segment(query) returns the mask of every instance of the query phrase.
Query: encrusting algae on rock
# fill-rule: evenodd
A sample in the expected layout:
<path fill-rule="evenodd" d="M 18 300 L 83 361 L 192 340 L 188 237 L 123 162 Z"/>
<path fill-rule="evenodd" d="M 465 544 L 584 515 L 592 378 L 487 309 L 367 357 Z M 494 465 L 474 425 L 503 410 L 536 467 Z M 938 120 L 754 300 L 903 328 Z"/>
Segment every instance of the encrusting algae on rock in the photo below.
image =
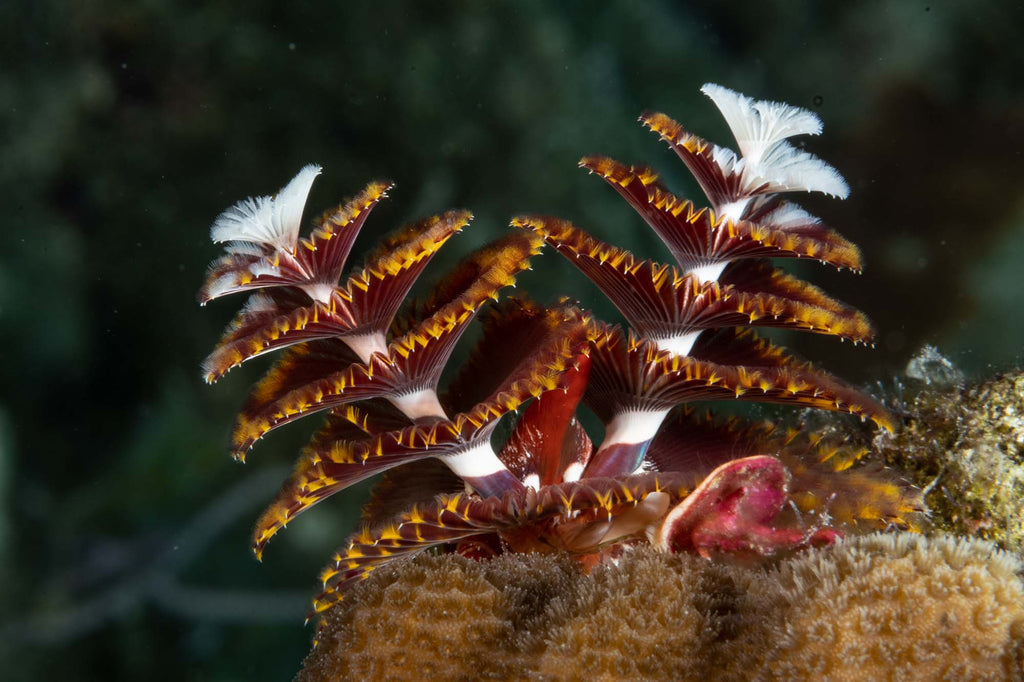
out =
<path fill-rule="evenodd" d="M 264 352 L 283 351 L 241 409 L 233 435 L 233 452 L 240 461 L 263 434 L 316 412 L 327 416 L 253 533 L 257 556 L 277 532 L 310 507 L 359 481 L 380 476 L 357 531 L 321 573 L 323 590 L 314 603 L 324 642 L 307 663 L 308 679 L 403 675 L 405 669 L 440 677 L 606 677 L 612 665 L 625 677 L 708 679 L 760 669 L 767 680 L 833 664 L 812 651 L 814 628 L 795 613 L 833 604 L 819 619 L 843 619 L 848 600 L 828 590 L 850 584 L 846 565 L 902 576 L 893 590 L 917 584 L 923 571 L 871 568 L 907 558 L 918 541 L 960 578 L 965 570 L 1003 586 L 971 593 L 1004 596 L 1006 607 L 990 618 L 999 633 L 975 659 L 982 675 L 1000 640 L 1003 662 L 1018 632 L 1019 565 L 958 562 L 935 540 L 856 540 L 860 532 L 919 528 L 924 506 L 919 489 L 864 456 L 868 449 L 809 431 L 714 417 L 687 405 L 700 400 L 768 402 L 856 415 L 888 434 L 898 422 L 879 401 L 755 334 L 758 326 L 809 331 L 869 345 L 874 333 L 866 316 L 773 265 L 777 258 L 808 258 L 857 272 L 859 249 L 788 199 L 798 191 L 845 197 L 849 190 L 837 170 L 787 141 L 794 136 L 821 133 L 814 113 L 708 84 L 702 89 L 721 111 L 736 138 L 739 153 L 699 138 L 662 113 L 640 117 L 690 169 L 711 205 L 705 209 L 672 194 L 651 169 L 592 155 L 579 163 L 621 195 L 664 242 L 675 263 L 642 260 L 560 218 L 531 215 L 514 217 L 509 234 L 477 250 L 444 276 L 421 301 L 406 298 L 435 253 L 471 223 L 471 213 L 456 209 L 389 234 L 346 278 L 341 277 L 357 234 L 392 184 L 381 180 L 317 221 L 308 238 L 298 237 L 306 196 L 321 168 L 307 165 L 278 195 L 242 201 L 218 217 L 211 236 L 227 245 L 200 293 L 201 302 L 236 292 L 253 292 L 203 367 L 209 382 Z M 546 243 L 584 272 L 618 308 L 629 326 L 608 325 L 566 298 L 547 304 L 502 295 Z M 444 387 L 440 379 L 456 344 L 474 321 L 482 330 L 473 352 Z M 602 422 L 605 436 L 595 443 L 576 417 L 584 406 Z M 818 597 L 803 606 L 785 586 L 799 577 Z M 832 571 L 819 559 L 844 575 L 812 586 L 811 573 Z M 871 646 L 890 653 L 907 648 L 897 636 Z M 493 436 L 499 421 L 508 415 L 512 433 L 502 442 Z M 627 661 L 610 652 L 625 642 L 637 654 Z M 667 603 L 638 610 L 628 604 L 660 597 Z M 949 626 L 935 610 L 918 614 L 923 621 Z M 423 556 L 428 549 L 462 556 Z M 459 673 L 463 658 L 476 668 Z"/>
<path fill-rule="evenodd" d="M 992 540 L 999 546 L 1019 554 L 1024 552 L 1024 375 L 1018 371 L 1004 374 L 976 384 L 907 386 L 905 392 L 910 393 L 896 407 L 905 417 L 906 425 L 895 433 L 874 435 L 871 447 L 886 463 L 905 472 L 909 479 L 925 490 L 932 523 L 937 530 Z"/>

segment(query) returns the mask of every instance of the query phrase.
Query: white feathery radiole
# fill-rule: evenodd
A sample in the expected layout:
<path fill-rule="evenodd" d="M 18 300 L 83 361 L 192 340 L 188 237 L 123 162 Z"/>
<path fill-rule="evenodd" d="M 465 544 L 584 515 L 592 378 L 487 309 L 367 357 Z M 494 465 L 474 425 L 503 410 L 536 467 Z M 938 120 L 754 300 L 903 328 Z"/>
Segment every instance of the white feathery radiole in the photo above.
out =
<path fill-rule="evenodd" d="M 779 102 L 756 100 L 719 85 L 707 83 L 700 90 L 716 104 L 731 129 L 741 153 L 750 163 L 757 163 L 768 149 L 780 141 L 798 135 L 819 135 L 822 130 L 822 123 L 815 114 L 807 110 Z"/>
<path fill-rule="evenodd" d="M 816 114 L 805 109 L 778 102 L 756 100 L 719 85 L 709 83 L 700 88 L 720 110 L 736 140 L 742 157 L 739 161 L 716 149 L 716 159 L 725 171 L 745 169 L 747 177 L 746 185 L 752 188 L 767 182 L 771 191 L 816 191 L 843 199 L 849 195 L 849 187 L 837 170 L 817 157 L 794 147 L 786 139 L 798 135 L 819 135 L 822 130 L 822 125 Z"/>
<path fill-rule="evenodd" d="M 313 182 L 322 171 L 322 167 L 316 164 L 310 164 L 303 167 L 295 177 L 274 196 L 251 197 L 238 202 L 219 215 L 211 228 L 211 238 L 214 243 L 235 242 L 227 247 L 229 252 L 252 253 L 252 244 L 265 245 L 281 251 L 291 252 L 296 245 L 304 207 Z"/>

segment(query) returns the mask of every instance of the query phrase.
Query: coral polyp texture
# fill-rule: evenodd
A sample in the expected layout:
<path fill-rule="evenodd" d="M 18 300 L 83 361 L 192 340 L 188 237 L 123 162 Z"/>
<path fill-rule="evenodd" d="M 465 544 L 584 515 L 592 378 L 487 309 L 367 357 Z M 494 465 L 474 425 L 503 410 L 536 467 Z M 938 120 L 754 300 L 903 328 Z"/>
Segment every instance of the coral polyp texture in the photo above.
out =
<path fill-rule="evenodd" d="M 382 474 L 363 513 L 363 527 L 342 546 L 324 571 L 314 611 L 330 610 L 357 583 L 390 562 L 437 547 L 479 560 L 507 553 L 567 553 L 586 569 L 614 560 L 638 545 L 650 544 L 665 552 L 752 560 L 828 544 L 854 530 L 912 526 L 920 495 L 893 475 L 860 463 L 863 451 L 804 433 L 700 413 L 687 404 L 697 401 L 754 401 L 845 412 L 891 430 L 893 419 L 876 400 L 757 335 L 757 327 L 804 330 L 868 345 L 874 332 L 865 316 L 773 265 L 774 259 L 805 258 L 859 272 L 859 249 L 789 200 L 798 191 L 846 197 L 848 187 L 835 169 L 787 141 L 793 136 L 819 133 L 822 125 L 811 111 L 754 99 L 710 84 L 703 91 L 718 106 L 736 137 L 739 153 L 703 140 L 663 114 L 645 114 L 640 121 L 662 138 L 692 172 L 711 204 L 708 209 L 672 194 L 650 169 L 592 156 L 579 164 L 607 182 L 663 240 L 675 262 L 644 261 L 558 217 L 516 216 L 507 235 L 476 251 L 440 279 L 423 299 L 407 301 L 412 286 L 438 250 L 471 222 L 468 211 L 450 211 L 393 232 L 343 279 L 342 274 L 358 232 L 393 185 L 380 180 L 316 221 L 308 237 L 299 236 L 306 196 L 321 168 L 308 165 L 275 196 L 244 200 L 217 217 L 211 237 L 226 244 L 226 254 L 212 265 L 200 301 L 245 291 L 252 294 L 204 365 L 207 381 L 215 381 L 237 365 L 270 351 L 283 351 L 243 406 L 231 437 L 238 460 L 269 431 L 318 412 L 325 419 L 254 531 L 253 545 L 258 556 L 276 533 L 308 508 L 359 481 Z M 546 303 L 502 295 L 546 243 L 586 274 L 619 309 L 629 326 L 609 325 L 567 299 Z M 446 387 L 439 383 L 456 343 L 478 317 L 479 341 Z M 596 443 L 577 417 L 584 405 L 603 423 L 603 437 Z M 507 415 L 512 433 L 500 443 L 494 428 Z"/>
<path fill-rule="evenodd" d="M 984 541 L 892 532 L 849 538 L 838 544 L 787 558 L 769 569 L 699 559 L 690 554 L 669 554 L 641 548 L 586 574 L 564 561 L 543 561 L 536 555 L 509 555 L 492 562 L 471 562 L 455 556 L 423 557 L 382 570 L 352 592 L 351 599 L 327 615 L 320 645 L 310 653 L 298 678 L 306 682 L 384 677 L 389 679 L 686 680 L 1021 680 L 1024 661 L 1024 586 L 1020 559 Z"/>

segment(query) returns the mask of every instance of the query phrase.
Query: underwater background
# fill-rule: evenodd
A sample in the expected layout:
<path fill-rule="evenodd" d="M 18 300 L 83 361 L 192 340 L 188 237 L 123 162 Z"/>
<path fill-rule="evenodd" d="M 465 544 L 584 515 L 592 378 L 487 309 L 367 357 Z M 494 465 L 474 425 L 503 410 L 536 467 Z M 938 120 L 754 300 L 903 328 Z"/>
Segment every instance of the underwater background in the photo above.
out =
<path fill-rule="evenodd" d="M 15 2 L 0 5 L 0 195 L 6 210 L 0 254 L 0 666 L 6 679 L 279 680 L 297 672 L 313 631 L 302 627 L 318 568 L 355 525 L 360 495 L 345 495 L 322 504 L 274 542 L 259 565 L 248 550 L 250 529 L 309 433 L 300 426 L 272 435 L 241 467 L 226 454 L 233 414 L 266 363 L 256 360 L 210 389 L 198 369 L 239 301 L 197 306 L 194 295 L 217 248 L 208 241 L 209 227 L 218 213 L 242 197 L 274 193 L 306 162 L 325 166 L 310 198 L 306 221 L 379 177 L 398 183 L 368 222 L 355 254 L 401 224 L 452 208 L 470 208 L 476 221 L 441 251 L 422 279 L 425 286 L 473 248 L 502 233 L 513 213 L 551 213 L 646 257 L 667 258 L 656 237 L 611 190 L 575 166 L 580 156 L 604 153 L 628 163 L 648 163 L 685 196 L 698 196 L 672 153 L 634 120 L 645 109 L 664 111 L 703 137 L 731 145 L 725 123 L 697 88 L 706 82 L 812 109 L 824 121 L 824 135 L 803 142 L 845 176 L 853 191 L 845 203 L 816 197 L 806 207 L 864 250 L 862 276 L 801 262 L 800 275 L 870 315 L 880 332 L 875 350 L 802 335 L 787 337 L 787 345 L 855 384 L 891 386 L 923 344 L 933 344 L 972 379 L 1020 365 L 1024 335 L 1024 85 L 1024 6 L 1015 2 L 538 2 L 137 2 Z M 569 294 L 610 322 L 621 319 L 592 285 L 549 250 L 518 285 L 543 302 Z"/>

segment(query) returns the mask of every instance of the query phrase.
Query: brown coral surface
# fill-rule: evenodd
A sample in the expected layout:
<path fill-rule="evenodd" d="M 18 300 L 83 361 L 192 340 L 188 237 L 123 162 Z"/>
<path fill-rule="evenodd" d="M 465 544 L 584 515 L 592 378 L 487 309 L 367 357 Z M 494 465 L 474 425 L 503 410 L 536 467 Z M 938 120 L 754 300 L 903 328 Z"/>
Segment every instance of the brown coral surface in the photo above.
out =
<path fill-rule="evenodd" d="M 869 536 L 843 545 L 830 552 L 815 553 L 784 563 L 772 577 L 784 592 L 784 625 L 775 632 L 774 650 L 763 669 L 767 679 L 826 679 L 833 680 L 894 679 L 944 680 L 1019 679 L 1024 631 L 1024 593 L 1020 579 L 1021 561 L 983 541 L 906 534 Z"/>
<path fill-rule="evenodd" d="M 507 555 L 481 563 L 455 555 L 426 555 L 377 569 L 369 579 L 353 589 L 343 607 L 330 610 L 324 617 L 319 643 L 307 659 L 299 680 L 402 679 L 506 679 L 522 673 L 531 666 L 522 644 L 529 638 L 529 633 L 544 625 L 535 621 L 548 611 L 550 599 L 573 590 L 578 580 L 578 570 L 572 562 L 549 555 Z"/>
<path fill-rule="evenodd" d="M 644 547 L 588 574 L 558 557 L 510 555 L 488 562 L 474 562 L 455 556 L 424 556 L 380 569 L 326 617 L 325 628 L 298 679 L 306 681 L 358 679 L 471 679 L 609 680 L 618 679 L 921 679 L 1020 679 L 1024 652 L 1024 587 L 1021 561 L 984 541 L 894 534 L 865 536 L 791 558 L 770 569 L 722 564 L 686 555 L 666 555 Z"/>

